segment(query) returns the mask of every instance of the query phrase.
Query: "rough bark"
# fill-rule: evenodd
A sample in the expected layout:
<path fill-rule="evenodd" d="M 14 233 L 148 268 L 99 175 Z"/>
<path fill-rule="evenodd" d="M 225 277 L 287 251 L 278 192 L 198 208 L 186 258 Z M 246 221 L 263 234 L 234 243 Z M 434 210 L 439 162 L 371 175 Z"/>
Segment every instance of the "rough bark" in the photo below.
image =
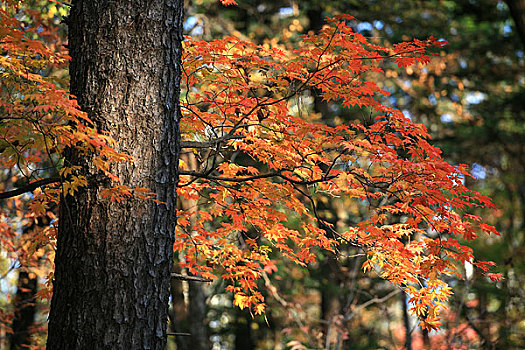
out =
<path fill-rule="evenodd" d="M 170 276 L 176 218 L 176 193 L 179 140 L 178 123 L 180 116 L 179 103 L 183 0 L 148 1 L 144 0 L 77 0 L 72 3 L 71 14 L 68 20 L 69 35 L 71 90 L 77 97 L 81 107 L 101 130 L 107 131 L 116 141 L 116 148 L 134 156 L 135 162 L 112 165 L 112 169 L 126 185 L 145 187 L 155 191 L 159 203 L 137 199 L 114 203 L 100 198 L 100 190 L 112 184 L 90 163 L 90 157 L 71 151 L 66 156 L 66 162 L 80 165 L 90 184 L 72 197 L 66 197 L 61 203 L 53 298 L 49 320 L 48 350 L 61 349 L 165 349 Z"/>

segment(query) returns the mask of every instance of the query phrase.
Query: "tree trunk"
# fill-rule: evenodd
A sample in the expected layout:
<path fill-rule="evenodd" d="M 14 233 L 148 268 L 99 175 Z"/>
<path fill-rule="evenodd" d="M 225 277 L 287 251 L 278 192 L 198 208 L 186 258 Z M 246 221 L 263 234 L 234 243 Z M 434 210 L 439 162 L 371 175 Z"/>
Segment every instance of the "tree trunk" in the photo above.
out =
<path fill-rule="evenodd" d="M 185 333 L 190 334 L 189 336 L 177 335 L 173 336 L 175 341 L 177 350 L 191 349 L 191 334 L 189 333 L 188 320 L 188 313 L 189 311 L 184 298 L 183 280 L 173 279 L 171 281 L 171 299 L 172 303 L 170 313 L 170 331 L 173 333 Z M 180 274 L 181 270 L 176 260 L 172 270 L 172 271 Z"/>
<path fill-rule="evenodd" d="M 408 303 L 408 299 L 407 294 L 403 291 L 401 294 L 401 298 L 403 314 L 403 320 L 405 331 L 405 349 L 408 350 L 412 350 L 412 328 L 410 324 L 409 310 Z"/>
<path fill-rule="evenodd" d="M 206 319 L 207 308 L 205 286 L 202 282 L 190 282 L 189 283 L 189 331 L 191 335 L 192 346 L 188 349 L 193 350 L 209 350 L 211 347 L 208 335 L 208 325 Z"/>
<path fill-rule="evenodd" d="M 10 350 L 27 349 L 31 346 L 31 330 L 34 325 L 36 310 L 36 294 L 38 290 L 37 279 L 36 275 L 32 276 L 28 271 L 20 270 L 18 280 L 17 290 L 14 303 L 15 307 L 15 313 L 12 325 L 12 330 L 13 332 L 10 337 Z"/>
<path fill-rule="evenodd" d="M 192 281 L 187 282 L 189 298 L 187 298 L 188 305 L 186 305 L 183 294 L 183 281 L 179 280 L 172 280 L 171 285 L 172 301 L 173 305 L 172 309 L 175 316 L 172 321 L 172 328 L 175 334 L 181 332 L 191 334 L 188 336 L 176 336 L 175 341 L 177 345 L 177 350 L 207 350 L 211 348 L 208 329 L 207 314 L 208 309 L 206 302 L 207 296 L 205 283 Z M 184 198 L 178 198 L 179 210 L 191 212 L 197 208 L 199 204 L 197 200 Z M 186 163 L 192 169 L 198 169 L 199 165 L 195 154 L 191 153 L 182 153 L 179 158 Z M 198 217 L 194 212 L 189 218 L 192 227 L 196 227 Z M 183 272 L 177 266 L 177 261 L 174 267 L 174 272 L 179 273 Z"/>
<path fill-rule="evenodd" d="M 234 350 L 252 350 L 256 348 L 256 346 L 253 335 L 251 327 L 251 323 L 253 318 L 249 313 L 248 309 L 241 310 L 236 307 L 235 312 L 234 331 L 235 335 Z"/>
<path fill-rule="evenodd" d="M 100 190 L 113 184 L 93 167 L 89 157 L 73 151 L 66 155 L 66 163 L 80 165 L 89 184 L 73 196 L 66 197 L 61 203 L 53 298 L 51 305 L 47 349 L 165 349 L 170 275 L 176 219 L 176 188 L 178 177 L 180 64 L 181 55 L 183 1 L 179 0 L 148 1 L 144 0 L 75 0 L 72 5 L 69 26 L 71 90 L 77 97 L 81 107 L 101 130 L 106 130 L 116 141 L 115 147 L 134 156 L 135 161 L 112 165 L 111 169 L 128 187 L 147 187 L 156 193 L 159 203 L 134 198 L 120 203 L 114 203 L 100 198 Z"/>
<path fill-rule="evenodd" d="M 10 350 L 26 349 L 30 348 L 32 344 L 32 334 L 35 328 L 35 318 L 37 311 L 37 307 L 36 303 L 38 288 L 38 278 L 34 272 L 38 268 L 40 258 L 35 255 L 30 260 L 22 259 L 20 261 L 19 273 L 17 287 L 17 291 L 13 302 L 14 306 L 14 318 L 12 324 L 12 333 L 10 337 Z M 35 232 L 50 224 L 50 217 L 45 217 L 38 220 L 34 219 L 24 227 L 22 241 L 26 242 L 30 240 L 34 237 Z"/>
<path fill-rule="evenodd" d="M 505 0 L 509 8 L 510 12 L 515 24 L 516 29 L 523 45 L 525 48 L 525 0 Z"/>

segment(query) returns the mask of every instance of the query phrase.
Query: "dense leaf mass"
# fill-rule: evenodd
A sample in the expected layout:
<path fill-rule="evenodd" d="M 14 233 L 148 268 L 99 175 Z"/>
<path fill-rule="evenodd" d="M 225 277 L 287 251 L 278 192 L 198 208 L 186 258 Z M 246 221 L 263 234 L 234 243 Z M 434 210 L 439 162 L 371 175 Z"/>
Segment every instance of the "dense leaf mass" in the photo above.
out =
<path fill-rule="evenodd" d="M 376 270 L 380 275 L 405 289 L 412 295 L 413 311 L 421 320 L 423 327 L 433 329 L 439 326 L 439 310 L 452 292 L 441 276 L 456 273 L 456 262 L 474 261 L 471 249 L 460 244 L 456 237 L 473 240 L 479 231 L 496 233 L 493 227 L 481 223 L 481 217 L 463 214 L 471 206 L 492 206 L 489 199 L 464 187 L 463 177 L 470 176 L 465 165 L 452 166 L 441 158 L 440 150 L 430 144 L 427 128 L 408 119 L 398 110 L 381 104 L 380 96 L 389 94 L 364 77 L 367 72 L 382 73 L 380 62 L 393 59 L 400 67 L 430 62 L 430 50 L 445 44 L 432 38 L 400 43 L 389 49 L 370 43 L 346 24 L 351 16 L 339 16 L 329 20 L 318 34 L 303 36 L 299 48 L 292 51 L 268 45 L 257 45 L 232 37 L 210 42 L 186 39 L 183 83 L 186 87 L 182 97 L 185 116 L 182 127 L 183 147 L 193 150 L 200 166 L 191 169 L 183 162 L 179 196 L 199 204 L 194 209 L 181 212 L 175 249 L 185 252 L 185 265 L 191 272 L 212 278 L 219 270 L 222 278 L 230 281 L 229 290 L 235 293 L 235 304 L 241 307 L 253 306 L 256 313 L 264 311 L 263 298 L 256 283 L 264 271 L 271 272 L 275 268 L 267 254 L 274 248 L 297 263 L 304 265 L 314 261 L 316 247 L 335 251 L 339 242 L 350 243 L 362 248 L 369 257 L 362 268 Z M 301 100 L 313 89 L 325 100 L 334 100 L 349 108 L 356 106 L 371 108 L 377 117 L 372 125 L 334 123 L 330 125 L 315 122 L 315 116 L 302 114 L 300 110 Z M 316 196 L 320 194 L 336 197 L 345 196 L 369 204 L 370 216 L 356 226 L 338 230 L 316 214 Z M 302 224 L 298 230 L 285 224 L 291 212 L 300 217 Z M 474 262 L 484 270 L 488 263 Z"/>

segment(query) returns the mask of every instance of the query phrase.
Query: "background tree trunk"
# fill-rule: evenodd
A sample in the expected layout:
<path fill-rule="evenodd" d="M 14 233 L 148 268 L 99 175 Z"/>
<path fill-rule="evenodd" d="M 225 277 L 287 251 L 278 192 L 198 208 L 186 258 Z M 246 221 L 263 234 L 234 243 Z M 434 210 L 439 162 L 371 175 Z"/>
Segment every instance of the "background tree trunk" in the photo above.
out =
<path fill-rule="evenodd" d="M 235 336 L 234 349 L 237 350 L 252 350 L 256 349 L 256 346 L 254 336 L 252 332 L 251 325 L 253 318 L 247 309 L 241 310 L 236 307 L 234 315 L 234 332 Z"/>
<path fill-rule="evenodd" d="M 211 348 L 209 336 L 207 315 L 208 307 L 206 302 L 207 296 L 206 289 L 208 288 L 206 283 L 191 281 L 185 282 L 175 279 L 171 281 L 172 308 L 173 314 L 171 328 L 174 333 L 187 333 L 191 335 L 187 336 L 175 336 L 175 341 L 177 345 L 177 350 L 207 350 Z M 190 212 L 195 210 L 199 204 L 197 200 L 178 197 L 178 209 L 183 211 Z M 197 169 L 199 165 L 195 154 L 190 152 L 180 154 L 180 159 L 186 163 L 192 169 Z M 192 227 L 196 227 L 198 217 L 194 212 L 189 218 Z M 173 268 L 174 272 L 181 273 L 182 271 L 178 265 L 178 261 L 175 261 Z M 188 293 L 188 297 L 184 300 L 184 290 L 183 283 L 187 283 Z"/>
<path fill-rule="evenodd" d="M 36 274 L 32 276 L 30 272 L 24 270 L 20 270 L 18 279 L 17 290 L 14 303 L 15 309 L 15 314 L 12 326 L 12 330 L 13 332 L 10 337 L 10 350 L 27 349 L 31 346 L 31 329 L 34 325 L 36 310 L 36 294 L 38 290 L 37 279 Z"/>
<path fill-rule="evenodd" d="M 134 156 L 134 161 L 111 166 L 111 171 L 119 176 L 125 185 L 145 187 L 157 193 L 158 204 L 148 200 L 131 199 L 118 204 L 101 199 L 99 194 L 102 189 L 112 185 L 92 164 L 89 156 L 68 152 L 66 162 L 80 165 L 88 180 L 88 186 L 63 200 L 61 205 L 54 287 L 49 323 L 48 349 L 165 349 L 170 275 L 176 219 L 176 193 L 179 140 L 178 122 L 180 117 L 179 104 L 183 1 L 177 0 L 148 1 L 144 0 L 78 0 L 73 2 L 69 19 L 69 35 L 71 90 L 78 98 L 81 107 L 101 130 L 107 131 L 117 142 L 115 147 Z"/>
<path fill-rule="evenodd" d="M 21 259 L 20 263 L 16 294 L 13 302 L 14 306 L 14 318 L 12 324 L 12 333 L 10 336 L 10 350 L 26 349 L 30 348 L 32 344 L 32 336 L 35 329 L 35 320 L 37 313 L 38 278 L 36 274 L 40 264 L 40 258 L 35 253 L 31 260 Z M 33 218 L 23 230 L 23 236 L 22 241 L 29 241 L 34 237 L 35 231 L 41 230 L 45 227 L 50 225 L 51 218 L 47 216 L 37 220 Z"/>
<path fill-rule="evenodd" d="M 412 327 L 410 323 L 410 319 L 408 303 L 408 298 L 407 294 L 403 291 L 401 294 L 401 299 L 403 314 L 403 322 L 405 330 L 405 349 L 408 350 L 412 350 Z"/>
<path fill-rule="evenodd" d="M 170 288 L 171 296 L 170 321 L 170 329 L 171 333 L 184 333 L 189 334 L 188 319 L 188 313 L 189 311 L 185 301 L 183 281 L 176 279 L 172 279 Z M 177 350 L 191 349 L 191 336 L 175 335 L 174 338 Z M 175 258 L 175 260 L 172 271 L 175 273 L 181 273 L 181 269 Z"/>
<path fill-rule="evenodd" d="M 207 307 L 206 302 L 205 284 L 200 282 L 193 282 L 189 281 L 189 314 L 188 312 L 189 320 L 189 331 L 191 335 L 191 346 L 188 350 L 207 350 L 211 348 L 211 345 L 208 336 L 208 326 L 206 318 Z"/>
<path fill-rule="evenodd" d="M 510 10 L 510 13 L 515 23 L 516 30 L 519 36 L 524 47 L 525 47 L 525 0 L 505 0 Z"/>

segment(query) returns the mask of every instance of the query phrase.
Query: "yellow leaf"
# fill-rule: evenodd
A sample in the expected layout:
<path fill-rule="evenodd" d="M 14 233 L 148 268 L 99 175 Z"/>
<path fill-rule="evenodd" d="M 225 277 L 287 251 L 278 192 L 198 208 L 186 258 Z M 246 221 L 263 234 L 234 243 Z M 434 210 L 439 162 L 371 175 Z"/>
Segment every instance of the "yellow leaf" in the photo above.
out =
<path fill-rule="evenodd" d="M 239 307 L 241 310 L 245 308 L 248 304 L 248 297 L 244 295 L 238 294 L 236 294 L 234 298 L 234 300 L 233 304 Z"/>

